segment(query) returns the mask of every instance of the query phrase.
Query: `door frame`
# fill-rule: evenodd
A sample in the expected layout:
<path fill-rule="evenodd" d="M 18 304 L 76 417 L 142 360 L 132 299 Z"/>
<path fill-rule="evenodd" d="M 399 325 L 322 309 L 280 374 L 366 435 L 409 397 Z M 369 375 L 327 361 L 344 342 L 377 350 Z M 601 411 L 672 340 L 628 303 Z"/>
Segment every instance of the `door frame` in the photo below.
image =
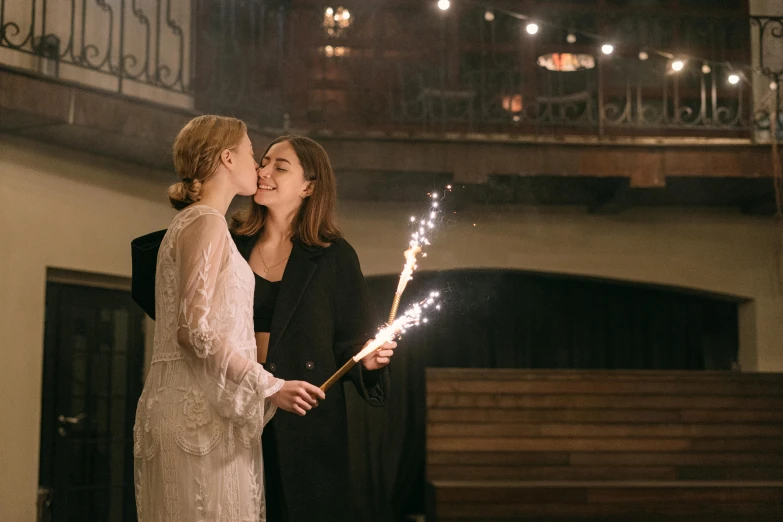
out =
<path fill-rule="evenodd" d="M 56 432 L 57 402 L 51 398 L 63 391 L 62 384 L 58 382 L 57 373 L 61 358 L 56 351 L 56 344 L 51 342 L 47 343 L 47 339 L 52 339 L 60 329 L 59 318 L 52 318 L 44 315 L 45 327 L 43 349 L 43 375 L 41 404 L 38 489 L 37 520 L 43 522 L 50 522 L 54 513 L 51 507 L 57 487 L 56 461 L 53 457 L 57 440 Z M 131 293 L 131 279 L 127 277 L 47 267 L 46 277 L 45 314 L 59 297 L 59 292 L 50 292 L 50 283 Z M 154 322 L 145 315 L 142 324 L 142 350 L 141 359 L 128 357 L 127 364 L 142 364 L 141 381 L 138 385 L 141 391 L 148 370 L 154 334 Z M 135 499 L 135 492 L 126 492 L 126 499 Z"/>

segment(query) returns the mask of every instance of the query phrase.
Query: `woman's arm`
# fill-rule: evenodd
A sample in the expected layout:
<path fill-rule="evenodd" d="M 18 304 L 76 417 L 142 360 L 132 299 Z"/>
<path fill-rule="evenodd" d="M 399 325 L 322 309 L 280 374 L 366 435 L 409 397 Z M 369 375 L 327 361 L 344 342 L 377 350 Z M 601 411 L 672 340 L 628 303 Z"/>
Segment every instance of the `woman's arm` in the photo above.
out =
<path fill-rule="evenodd" d="M 230 239 L 227 233 L 225 221 L 218 215 L 206 214 L 197 218 L 178 234 L 176 255 L 179 273 L 177 341 L 185 357 L 186 362 L 208 401 L 220 415 L 238 423 L 259 421 L 270 418 L 276 408 L 265 400 L 281 389 L 284 381 L 275 378 L 258 363 L 240 356 L 227 342 L 225 333 L 218 323 L 216 304 L 214 300 L 218 275 L 228 260 Z"/>

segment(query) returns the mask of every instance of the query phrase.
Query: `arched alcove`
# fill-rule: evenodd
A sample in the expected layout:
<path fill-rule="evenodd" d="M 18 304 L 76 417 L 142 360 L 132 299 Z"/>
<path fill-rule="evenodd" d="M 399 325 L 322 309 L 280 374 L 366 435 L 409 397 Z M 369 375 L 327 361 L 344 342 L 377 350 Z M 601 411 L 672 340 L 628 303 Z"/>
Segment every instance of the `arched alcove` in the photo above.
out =
<path fill-rule="evenodd" d="M 417 273 L 406 289 L 403 305 L 433 290 L 440 290 L 443 303 L 442 310 L 434 314 L 426 326 L 408 334 L 402 343 L 404 352 L 417 351 L 418 365 L 442 367 L 610 369 L 643 369 L 728 370 L 737 361 L 739 298 L 655 285 L 635 284 L 611 280 L 502 269 L 461 269 Z M 368 277 L 380 318 L 388 314 L 398 275 Z"/>

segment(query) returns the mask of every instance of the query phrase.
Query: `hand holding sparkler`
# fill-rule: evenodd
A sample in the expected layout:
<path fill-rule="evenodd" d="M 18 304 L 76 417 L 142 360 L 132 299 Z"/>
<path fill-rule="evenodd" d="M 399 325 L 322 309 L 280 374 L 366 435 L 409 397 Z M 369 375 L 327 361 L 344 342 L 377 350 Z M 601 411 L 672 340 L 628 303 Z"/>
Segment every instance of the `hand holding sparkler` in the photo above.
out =
<path fill-rule="evenodd" d="M 389 341 L 378 347 L 372 354 L 371 354 L 360 361 L 365 370 L 370 371 L 374 371 L 379 370 L 389 364 L 394 353 L 394 349 L 397 347 L 397 343 L 393 341 Z M 364 345 L 366 346 L 374 340 L 370 340 Z"/>
<path fill-rule="evenodd" d="M 362 350 L 346 362 L 343 367 L 339 370 L 320 387 L 324 392 L 341 378 L 356 364 L 366 357 L 372 354 L 387 343 L 392 341 L 409 328 L 429 321 L 423 314 L 429 308 L 440 310 L 440 304 L 436 302 L 439 292 L 432 292 L 428 298 L 412 305 L 398 318 L 391 323 L 381 328 L 376 336 L 366 344 Z"/>

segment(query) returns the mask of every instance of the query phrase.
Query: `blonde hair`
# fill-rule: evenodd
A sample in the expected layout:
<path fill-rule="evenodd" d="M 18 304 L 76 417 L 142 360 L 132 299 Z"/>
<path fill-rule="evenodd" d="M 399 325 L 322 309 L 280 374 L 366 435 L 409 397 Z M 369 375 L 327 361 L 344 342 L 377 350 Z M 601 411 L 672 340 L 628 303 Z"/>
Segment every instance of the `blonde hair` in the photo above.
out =
<path fill-rule="evenodd" d="M 328 155 L 321 145 L 306 136 L 279 136 L 267 148 L 263 156 L 277 143 L 286 142 L 291 144 L 303 169 L 305 180 L 313 182 L 313 193 L 304 199 L 292 224 L 292 238 L 297 239 L 306 245 L 324 247 L 341 238 L 342 234 L 336 225 L 334 212 L 336 204 L 336 179 Z M 232 221 L 232 231 L 237 235 L 252 236 L 258 233 L 264 226 L 268 209 L 251 201 L 250 207 L 236 214 Z"/>
<path fill-rule="evenodd" d="M 181 179 L 168 188 L 168 198 L 175 209 L 180 210 L 200 200 L 202 184 L 212 176 L 219 166 L 221 153 L 226 149 L 231 150 L 237 147 L 248 130 L 245 123 L 234 118 L 211 115 L 204 115 L 192 119 L 181 129 L 173 145 L 173 161 L 176 173 Z"/>

